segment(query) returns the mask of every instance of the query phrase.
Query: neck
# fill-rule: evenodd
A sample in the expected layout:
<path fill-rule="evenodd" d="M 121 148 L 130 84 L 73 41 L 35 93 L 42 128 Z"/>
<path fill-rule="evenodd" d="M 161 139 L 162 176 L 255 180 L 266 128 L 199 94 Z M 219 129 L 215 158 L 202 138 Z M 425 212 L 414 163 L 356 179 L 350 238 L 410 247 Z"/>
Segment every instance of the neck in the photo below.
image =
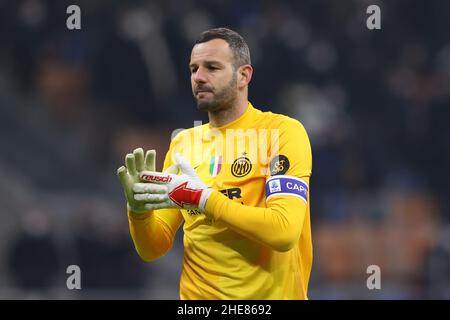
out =
<path fill-rule="evenodd" d="M 240 117 L 244 114 L 247 108 L 248 104 L 248 99 L 240 99 L 236 104 L 231 107 L 226 109 L 213 112 L 208 112 L 209 121 L 212 127 L 221 127 L 226 125 L 234 121 Z"/>

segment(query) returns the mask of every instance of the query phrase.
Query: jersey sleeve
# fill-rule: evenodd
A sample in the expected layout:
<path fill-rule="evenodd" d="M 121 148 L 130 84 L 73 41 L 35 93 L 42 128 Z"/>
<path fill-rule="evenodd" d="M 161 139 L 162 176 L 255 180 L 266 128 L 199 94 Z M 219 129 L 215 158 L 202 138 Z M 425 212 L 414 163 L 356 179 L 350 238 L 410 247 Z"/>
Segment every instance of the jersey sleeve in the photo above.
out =
<path fill-rule="evenodd" d="M 285 196 L 296 197 L 307 203 L 309 200 L 309 180 L 312 173 L 312 154 L 309 139 L 305 129 L 301 123 L 296 120 L 286 117 L 286 120 L 281 124 L 278 142 L 271 151 L 270 171 L 267 177 L 265 190 L 266 200 L 268 204 L 275 199 Z"/>
<path fill-rule="evenodd" d="M 146 261 L 152 261 L 162 256 L 169 251 L 172 246 L 176 233 L 183 221 L 183 217 L 179 209 L 161 209 L 150 211 L 144 214 L 138 214 L 128 211 L 128 217 L 130 233 L 137 252 L 142 259 Z M 172 157 L 173 141 L 171 144 L 165 158 L 163 170 L 165 170 L 172 165 Z"/>
<path fill-rule="evenodd" d="M 215 190 L 207 201 L 205 208 L 206 214 L 211 216 L 215 220 L 222 222 L 237 232 L 249 238 L 269 246 L 278 251 L 288 251 L 297 243 L 301 235 L 305 218 L 309 211 L 309 181 L 312 171 L 312 162 L 311 149 L 308 137 L 304 128 L 298 121 L 289 118 L 279 128 L 279 135 L 278 148 L 271 148 L 272 160 L 270 166 L 270 173 L 267 177 L 265 190 L 260 190 L 266 194 L 266 208 L 251 207 L 234 202 Z"/>

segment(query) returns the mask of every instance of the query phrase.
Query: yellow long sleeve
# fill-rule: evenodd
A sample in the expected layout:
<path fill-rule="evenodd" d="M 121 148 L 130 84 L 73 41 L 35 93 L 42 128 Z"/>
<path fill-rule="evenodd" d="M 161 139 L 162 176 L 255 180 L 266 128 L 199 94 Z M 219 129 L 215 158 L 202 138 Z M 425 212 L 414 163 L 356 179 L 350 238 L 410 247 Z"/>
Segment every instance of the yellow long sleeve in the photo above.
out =
<path fill-rule="evenodd" d="M 214 191 L 208 200 L 205 207 L 206 215 L 212 216 L 214 220 L 224 223 L 229 227 L 242 235 L 268 246 L 277 251 L 283 252 L 291 249 L 299 240 L 303 225 L 306 213 L 307 205 L 304 201 L 295 197 L 288 196 L 284 197 L 277 197 L 269 202 L 267 208 L 253 207 L 240 204 L 229 199 L 220 192 Z"/>
<path fill-rule="evenodd" d="M 173 242 L 176 232 L 183 220 L 181 213 L 176 209 L 164 209 L 160 210 L 152 211 L 144 214 L 138 214 L 128 211 L 129 228 L 136 250 L 141 258 L 145 261 L 152 261 L 162 256 L 169 251 L 173 244 Z"/>

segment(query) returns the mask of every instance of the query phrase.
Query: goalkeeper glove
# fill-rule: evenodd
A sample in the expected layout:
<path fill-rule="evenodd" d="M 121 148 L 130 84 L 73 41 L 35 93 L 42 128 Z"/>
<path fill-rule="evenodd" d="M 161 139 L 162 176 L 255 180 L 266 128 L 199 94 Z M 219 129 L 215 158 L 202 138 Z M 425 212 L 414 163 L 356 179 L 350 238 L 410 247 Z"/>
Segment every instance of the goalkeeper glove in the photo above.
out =
<path fill-rule="evenodd" d="M 121 166 L 117 171 L 118 177 L 123 187 L 127 202 L 128 209 L 135 213 L 143 213 L 150 210 L 145 207 L 145 203 L 134 200 L 133 185 L 139 182 L 139 174 L 144 170 L 155 171 L 155 160 L 156 154 L 154 150 L 147 151 L 144 160 L 144 152 L 142 148 L 136 148 L 133 152 L 126 155 L 125 160 L 125 166 Z M 154 193 L 158 193 L 158 190 L 154 190 Z"/>
<path fill-rule="evenodd" d="M 207 187 L 187 161 L 181 155 L 175 154 L 175 166 L 180 169 L 182 175 L 177 175 L 166 171 L 163 173 L 145 170 L 140 173 L 140 179 L 146 183 L 136 183 L 133 188 L 135 200 L 146 202 L 144 207 L 148 210 L 167 208 L 198 209 L 203 212 L 207 200 L 212 193 L 213 189 Z"/>

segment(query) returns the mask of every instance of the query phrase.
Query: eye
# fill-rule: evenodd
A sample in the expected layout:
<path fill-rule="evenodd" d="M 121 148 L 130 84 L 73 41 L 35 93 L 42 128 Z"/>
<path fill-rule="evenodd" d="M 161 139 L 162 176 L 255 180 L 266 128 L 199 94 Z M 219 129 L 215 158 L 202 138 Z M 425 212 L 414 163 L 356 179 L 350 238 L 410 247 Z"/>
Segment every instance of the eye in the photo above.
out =
<path fill-rule="evenodd" d="M 195 73 L 198 69 L 198 67 L 192 67 L 191 69 L 190 67 L 190 72 L 191 74 Z"/>

